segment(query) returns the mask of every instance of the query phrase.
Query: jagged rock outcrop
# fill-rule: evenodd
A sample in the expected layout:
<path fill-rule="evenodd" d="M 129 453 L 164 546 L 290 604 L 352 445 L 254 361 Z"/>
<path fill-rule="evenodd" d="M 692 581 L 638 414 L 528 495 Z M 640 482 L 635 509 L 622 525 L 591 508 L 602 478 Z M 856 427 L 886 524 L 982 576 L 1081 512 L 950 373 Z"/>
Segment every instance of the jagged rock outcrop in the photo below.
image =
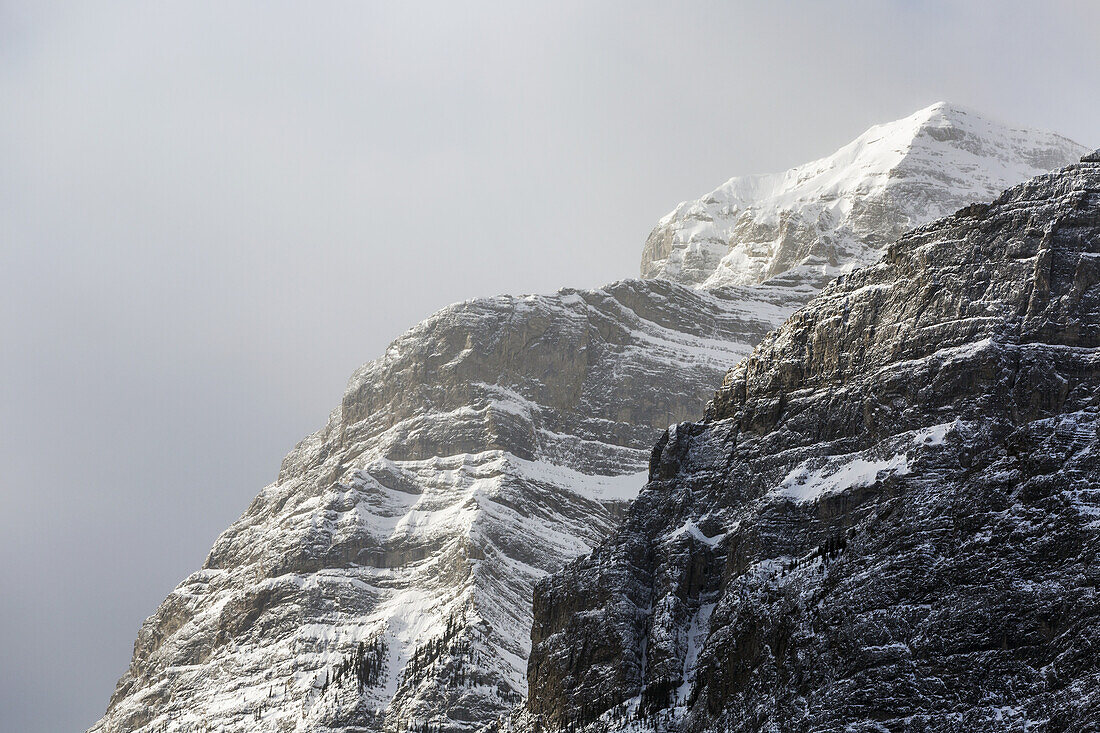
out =
<path fill-rule="evenodd" d="M 357 371 L 327 425 L 288 454 L 276 480 L 218 540 L 202 569 L 186 579 L 143 625 L 135 645 L 133 660 L 95 731 L 229 731 L 473 729 L 509 710 L 525 696 L 534 581 L 602 542 L 645 481 L 651 450 L 666 425 L 695 417 L 727 369 L 820 289 L 823 273 L 802 265 L 760 284 L 699 290 L 661 280 L 627 280 L 595 291 L 564 290 L 555 295 L 480 299 L 443 309 L 396 340 L 384 356 Z M 1023 146 L 1025 157 L 974 159 L 977 196 L 1019 181 L 1037 158 L 1034 146 Z M 875 205 L 934 200 L 941 190 L 906 179 L 906 187 Z M 1060 139 L 1052 137 L 1051 161 L 1064 153 Z M 657 462 L 671 470 L 667 450 Z M 908 218 L 923 215 L 910 205 Z"/>
<path fill-rule="evenodd" d="M 1079 731 L 1100 729 L 1100 363 L 1100 162 L 1091 158 L 902 236 L 879 264 L 844 275 L 728 373 L 701 423 L 681 423 L 665 433 L 652 456 L 649 482 L 612 539 L 536 587 L 528 706 L 519 727 L 540 730 L 656 728 L 689 731 Z"/>
<path fill-rule="evenodd" d="M 840 273 L 878 260 L 882 250 L 908 229 L 949 214 L 969 203 L 989 200 L 1006 187 L 1074 162 L 1085 152 L 1078 144 L 1055 134 L 1003 125 L 959 106 L 940 102 L 901 120 L 873 127 L 832 155 L 779 174 L 735 177 L 697 201 L 684 202 L 660 221 L 649 236 L 642 254 L 642 277 L 671 279 L 688 285 L 706 287 L 760 282 L 794 268 L 823 285 Z"/>

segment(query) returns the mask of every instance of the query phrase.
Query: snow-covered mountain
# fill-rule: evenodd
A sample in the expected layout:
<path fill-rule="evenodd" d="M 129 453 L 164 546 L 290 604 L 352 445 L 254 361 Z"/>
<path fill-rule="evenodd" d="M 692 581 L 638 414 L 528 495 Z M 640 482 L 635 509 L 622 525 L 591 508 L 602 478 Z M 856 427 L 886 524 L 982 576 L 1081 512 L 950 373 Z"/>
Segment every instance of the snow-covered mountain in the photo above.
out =
<path fill-rule="evenodd" d="M 877 261 L 882 249 L 910 228 L 949 214 L 971 202 L 989 200 L 1008 186 L 1075 161 L 1085 152 L 1079 145 L 1059 135 L 997 123 L 965 108 L 940 102 L 894 122 L 873 127 L 831 155 L 778 174 L 735 177 L 698 200 L 681 203 L 658 223 L 644 246 L 641 268 L 643 278 L 664 278 L 699 287 L 757 283 L 796 267 L 821 285 L 847 270 Z"/>
<path fill-rule="evenodd" d="M 378 359 L 357 370 L 325 427 L 299 444 L 284 461 L 277 479 L 216 542 L 203 568 L 184 580 L 141 627 L 131 663 L 95 731 L 472 730 L 511 710 L 525 696 L 534 583 L 602 542 L 644 483 L 652 447 L 666 425 L 697 415 L 727 369 L 818 291 L 830 270 L 804 264 L 759 283 L 761 272 L 736 287 L 711 280 L 703 290 L 663 279 L 625 280 L 594 291 L 563 290 L 553 295 L 478 299 L 448 307 L 406 332 Z M 979 199 L 1028 176 L 1031 165 L 1070 163 L 1082 150 L 1053 135 L 1047 148 L 986 139 L 976 154 L 967 135 L 944 134 L 928 151 L 973 159 Z M 874 206 L 884 221 L 922 221 L 956 205 L 936 177 L 884 176 Z M 818 228 L 784 231 L 783 247 L 817 252 Z M 863 250 L 836 249 L 837 257 L 869 258 L 873 243 Z M 917 170 L 921 155 L 908 153 L 908 170 Z M 935 170 L 940 160 L 929 152 L 923 167 Z M 851 209 L 870 208 L 853 192 Z M 911 127 L 914 136 L 929 134 L 924 124 Z M 952 185 L 950 196 L 962 196 L 963 185 Z M 838 179 L 837 189 L 859 189 Z"/>

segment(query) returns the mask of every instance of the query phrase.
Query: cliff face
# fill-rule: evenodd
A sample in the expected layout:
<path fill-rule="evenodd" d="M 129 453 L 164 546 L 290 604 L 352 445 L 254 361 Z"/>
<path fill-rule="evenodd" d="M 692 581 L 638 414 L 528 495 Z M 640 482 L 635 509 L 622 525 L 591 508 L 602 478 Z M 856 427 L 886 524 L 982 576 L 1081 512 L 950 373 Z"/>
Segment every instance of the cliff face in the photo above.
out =
<path fill-rule="evenodd" d="M 1100 727 L 1100 414 L 1100 162 L 1088 155 L 1086 161 L 1008 190 L 991 205 L 976 205 L 901 237 L 878 263 L 836 281 L 728 373 L 701 423 L 682 423 L 666 432 L 653 452 L 648 482 L 620 529 L 595 552 L 536 585 L 528 709 L 519 724 L 535 728 L 824 731 L 869 730 L 1093 730 Z"/>
<path fill-rule="evenodd" d="M 900 120 L 875 126 L 831 155 L 778 174 L 735 177 L 697 201 L 684 202 L 660 221 L 649 236 L 642 254 L 641 272 L 644 278 L 665 278 L 696 287 L 757 283 L 793 269 L 823 285 L 842 272 L 877 261 L 883 249 L 910 228 L 949 214 L 970 203 L 989 200 L 1009 186 L 1076 161 L 1086 151 L 1072 141 L 1051 133 L 1014 127 L 987 119 L 972 111 L 942 101 Z"/>
<path fill-rule="evenodd" d="M 524 699 L 533 582 L 601 541 L 643 484 L 651 446 L 668 422 L 685 419 L 703 403 L 729 363 L 742 357 L 806 297 L 801 289 L 772 286 L 707 293 L 662 281 L 633 280 L 598 290 L 476 300 L 446 308 L 397 339 L 384 356 L 357 371 L 324 429 L 302 442 L 284 461 L 278 478 L 215 543 L 203 568 L 186 579 L 141 627 L 131 664 L 96 730 L 399 730 L 412 727 L 462 731 L 489 722 Z"/>

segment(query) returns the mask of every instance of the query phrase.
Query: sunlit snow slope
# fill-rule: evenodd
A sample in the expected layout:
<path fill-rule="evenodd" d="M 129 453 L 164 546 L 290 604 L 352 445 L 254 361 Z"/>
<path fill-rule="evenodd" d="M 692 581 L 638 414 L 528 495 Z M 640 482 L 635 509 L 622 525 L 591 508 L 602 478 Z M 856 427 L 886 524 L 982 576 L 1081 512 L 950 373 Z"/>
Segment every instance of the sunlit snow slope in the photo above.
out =
<path fill-rule="evenodd" d="M 680 204 L 656 225 L 645 245 L 640 269 L 644 278 L 666 278 L 697 287 L 757 283 L 796 267 L 821 285 L 842 272 L 877 260 L 883 248 L 910 228 L 951 213 L 969 203 L 990 200 L 1004 188 L 1076 161 L 1086 149 L 1059 135 L 1000 124 L 967 109 L 941 102 L 894 122 L 874 126 L 831 155 L 778 174 L 735 177 L 702 198 Z"/>

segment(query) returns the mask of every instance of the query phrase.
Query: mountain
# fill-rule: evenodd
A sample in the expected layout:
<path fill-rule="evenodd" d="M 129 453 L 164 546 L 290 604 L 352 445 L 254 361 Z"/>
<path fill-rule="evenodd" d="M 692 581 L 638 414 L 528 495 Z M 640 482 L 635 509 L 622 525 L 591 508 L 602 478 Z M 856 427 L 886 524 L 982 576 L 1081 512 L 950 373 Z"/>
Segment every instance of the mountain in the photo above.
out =
<path fill-rule="evenodd" d="M 640 269 L 644 278 L 665 278 L 696 287 L 757 283 L 796 267 L 820 286 L 842 272 L 877 261 L 882 249 L 914 226 L 945 216 L 974 201 L 987 201 L 1008 186 L 1071 163 L 1087 151 L 1060 135 L 1000 124 L 962 107 L 940 102 L 894 122 L 873 127 L 831 155 L 778 174 L 734 177 L 701 199 L 682 203 L 660 221 L 646 240 Z"/>
<path fill-rule="evenodd" d="M 822 277 L 803 266 L 756 284 L 699 289 L 661 279 L 626 280 L 593 291 L 563 290 L 553 295 L 477 299 L 443 309 L 395 340 L 384 355 L 356 372 L 325 427 L 299 444 L 284 461 L 277 478 L 216 542 L 202 568 L 184 580 L 141 627 L 131 663 L 94 731 L 473 730 L 509 711 L 525 697 L 534 583 L 607 538 L 646 479 L 652 446 L 667 425 L 696 416 L 728 368 L 819 290 Z M 991 160 L 984 175 L 991 183 L 1008 173 L 1001 160 Z M 1047 151 L 1052 160 L 1064 154 L 1060 143 Z"/>
<path fill-rule="evenodd" d="M 519 727 L 538 730 L 813 731 L 1079 731 L 1100 729 L 1100 411 L 1100 150 L 1080 163 L 1011 188 L 990 204 L 977 204 L 910 232 L 889 247 L 882 262 L 841 277 L 728 373 L 700 423 L 681 422 L 664 433 L 653 453 L 648 482 L 615 536 L 536 587 L 528 712 Z"/>

